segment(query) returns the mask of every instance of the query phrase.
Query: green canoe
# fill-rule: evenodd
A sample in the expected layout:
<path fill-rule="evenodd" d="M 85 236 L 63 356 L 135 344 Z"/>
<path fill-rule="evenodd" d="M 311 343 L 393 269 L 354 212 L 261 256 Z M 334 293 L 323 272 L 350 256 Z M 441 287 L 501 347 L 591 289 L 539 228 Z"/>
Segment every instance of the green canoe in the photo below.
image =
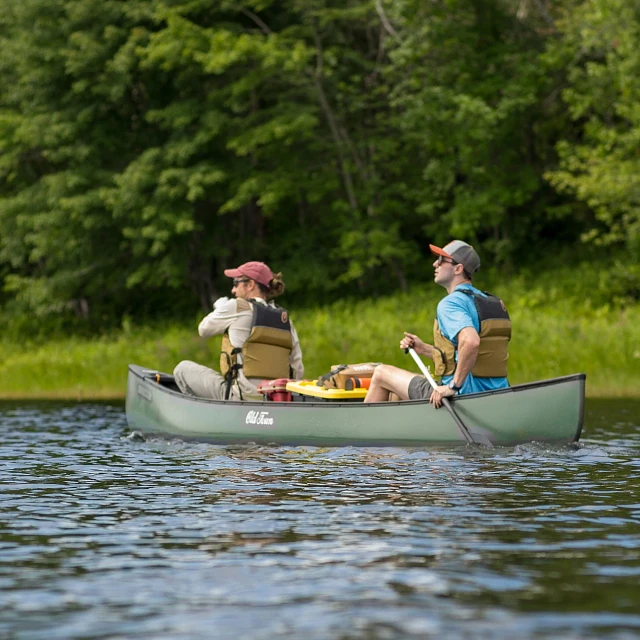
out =
<path fill-rule="evenodd" d="M 366 404 L 359 402 L 314 401 L 270 402 L 239 402 L 207 400 L 184 395 L 171 382 L 171 376 L 160 374 L 161 383 L 156 382 L 158 372 L 135 365 L 129 365 L 125 415 L 131 428 L 148 434 L 162 434 L 218 443 L 245 443 L 329 446 L 411 446 L 467 444 L 449 413 L 443 408 L 436 410 L 426 401 L 413 401 Z M 495 445 L 509 446 L 532 441 L 557 444 L 576 442 L 580 436 L 584 416 L 585 374 L 577 374 L 558 378 L 515 386 L 498 391 L 466 395 L 455 399 L 452 404 L 472 434 L 484 436 Z"/>

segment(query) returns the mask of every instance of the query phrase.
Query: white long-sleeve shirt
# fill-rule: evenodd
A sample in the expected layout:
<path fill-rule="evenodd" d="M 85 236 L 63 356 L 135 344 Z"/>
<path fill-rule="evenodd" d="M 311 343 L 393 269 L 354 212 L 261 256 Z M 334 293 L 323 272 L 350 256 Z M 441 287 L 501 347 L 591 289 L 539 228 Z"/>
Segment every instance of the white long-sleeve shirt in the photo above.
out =
<path fill-rule="evenodd" d="M 223 334 L 228 331 L 231 344 L 235 347 L 242 347 L 250 335 L 253 318 L 253 309 L 238 311 L 236 299 L 221 298 L 214 304 L 214 311 L 207 315 L 199 324 L 198 330 L 200 337 L 211 337 Z M 293 323 L 290 319 L 290 324 L 292 339 L 292 348 L 289 358 L 289 363 L 292 370 L 294 379 L 302 379 L 304 375 L 304 368 L 299 340 Z M 246 378 L 240 368 L 238 376 L 238 383 L 244 395 L 257 395 L 256 386 L 262 380 L 253 378 Z M 267 303 L 264 299 L 257 297 L 251 300 L 260 304 L 276 306 L 272 303 Z M 238 353 L 239 360 L 243 357 Z"/>

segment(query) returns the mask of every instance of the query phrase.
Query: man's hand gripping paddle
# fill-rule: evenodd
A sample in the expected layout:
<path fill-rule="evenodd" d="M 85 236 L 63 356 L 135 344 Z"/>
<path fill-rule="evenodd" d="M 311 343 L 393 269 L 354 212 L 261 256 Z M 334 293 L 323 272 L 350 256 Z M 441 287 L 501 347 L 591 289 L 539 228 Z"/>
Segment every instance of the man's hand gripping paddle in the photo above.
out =
<path fill-rule="evenodd" d="M 469 444 L 482 445 L 493 450 L 494 446 L 486 436 L 479 434 L 472 435 L 461 419 L 453 408 L 448 398 L 444 397 L 441 401 L 450 414 L 461 432 Z M 412 347 L 404 350 L 410 354 L 434 390 L 438 386 L 431 374 L 428 367 L 426 367 L 416 352 Z"/>

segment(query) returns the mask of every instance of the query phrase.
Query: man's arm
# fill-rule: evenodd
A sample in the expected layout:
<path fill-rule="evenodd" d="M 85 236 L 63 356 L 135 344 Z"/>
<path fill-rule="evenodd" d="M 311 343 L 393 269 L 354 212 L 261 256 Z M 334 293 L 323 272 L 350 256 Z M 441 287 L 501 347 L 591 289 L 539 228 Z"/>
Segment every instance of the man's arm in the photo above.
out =
<path fill-rule="evenodd" d="M 455 386 L 462 386 L 467 376 L 470 372 L 475 364 L 479 350 L 480 338 L 474 327 L 466 327 L 458 333 L 458 360 L 453 380 Z"/>
<path fill-rule="evenodd" d="M 416 335 L 404 332 L 405 337 L 400 341 L 400 348 L 403 349 L 414 348 L 417 354 L 423 355 L 433 360 L 433 346 L 424 342 Z"/>
<path fill-rule="evenodd" d="M 475 364 L 477 358 L 480 342 L 480 338 L 474 327 L 464 327 L 458 334 L 458 360 L 453 380 L 455 386 L 461 387 Z M 429 401 L 437 408 L 441 406 L 443 397 L 449 397 L 455 395 L 455 391 L 446 385 L 439 385 L 433 392 Z"/>

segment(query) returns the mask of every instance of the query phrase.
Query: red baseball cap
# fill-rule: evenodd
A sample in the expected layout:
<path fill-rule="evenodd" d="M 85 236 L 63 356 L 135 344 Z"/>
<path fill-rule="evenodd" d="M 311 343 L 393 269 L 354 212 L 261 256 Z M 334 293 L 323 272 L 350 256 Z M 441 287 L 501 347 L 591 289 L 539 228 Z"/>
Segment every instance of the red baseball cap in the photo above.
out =
<path fill-rule="evenodd" d="M 269 288 L 274 275 L 269 267 L 264 262 L 252 261 L 243 264 L 234 269 L 228 269 L 224 270 L 224 275 L 231 278 L 235 278 L 242 276 L 252 279 L 266 287 Z"/>

